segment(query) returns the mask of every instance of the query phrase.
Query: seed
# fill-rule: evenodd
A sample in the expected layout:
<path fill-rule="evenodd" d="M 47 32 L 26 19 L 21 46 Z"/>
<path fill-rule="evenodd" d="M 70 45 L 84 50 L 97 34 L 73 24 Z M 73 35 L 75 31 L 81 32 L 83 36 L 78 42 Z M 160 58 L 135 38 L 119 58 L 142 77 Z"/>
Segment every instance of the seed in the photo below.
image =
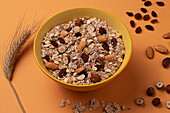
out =
<path fill-rule="evenodd" d="M 169 52 L 169 51 L 165 46 L 161 45 L 155 45 L 154 47 L 156 51 L 161 53 L 164 54 L 168 54 Z"/>
<path fill-rule="evenodd" d="M 146 52 L 146 56 L 150 59 L 153 59 L 154 57 L 154 49 L 150 46 L 149 45 L 146 49 L 145 54 Z"/>
<path fill-rule="evenodd" d="M 62 68 L 64 69 L 61 69 L 58 75 L 60 77 L 62 77 L 66 75 L 67 74 L 66 71 L 67 68 Z"/>
<path fill-rule="evenodd" d="M 144 99 L 140 97 L 136 99 L 135 102 L 136 104 L 140 106 L 144 104 Z"/>
<path fill-rule="evenodd" d="M 157 13 L 154 11 L 151 12 L 151 13 L 153 17 L 157 17 Z"/>
<path fill-rule="evenodd" d="M 156 4 L 159 6 L 164 6 L 165 5 L 164 2 L 157 1 Z"/>
<path fill-rule="evenodd" d="M 160 98 L 155 98 L 152 100 L 152 104 L 155 106 L 157 106 L 161 104 Z"/>
<path fill-rule="evenodd" d="M 147 30 L 154 31 L 154 30 L 153 26 L 149 25 L 145 25 L 145 27 Z"/>
<path fill-rule="evenodd" d="M 135 15 L 135 19 L 140 20 L 142 19 L 142 15 L 140 13 L 136 13 Z"/>
<path fill-rule="evenodd" d="M 109 51 L 109 46 L 105 41 L 104 43 L 103 41 L 102 46 L 104 49 L 105 50 Z"/>
<path fill-rule="evenodd" d="M 170 57 L 165 58 L 162 62 L 162 66 L 165 68 L 167 68 L 170 64 Z"/>
<path fill-rule="evenodd" d="M 50 41 L 51 43 L 54 47 L 58 47 L 58 43 L 57 45 L 56 41 L 52 40 Z"/>
<path fill-rule="evenodd" d="M 155 92 L 153 87 L 149 87 L 146 92 L 148 96 L 152 96 L 156 93 Z"/>
<path fill-rule="evenodd" d="M 101 77 L 97 74 L 92 74 L 91 77 L 91 81 L 95 83 L 100 81 L 101 79 Z"/>
<path fill-rule="evenodd" d="M 147 1 L 143 4 L 146 6 L 151 6 L 152 5 L 151 1 Z"/>
<path fill-rule="evenodd" d="M 169 32 L 165 34 L 163 36 L 164 39 L 170 39 L 170 32 Z"/>
<path fill-rule="evenodd" d="M 106 28 L 100 27 L 99 29 L 99 33 L 102 34 L 102 35 L 107 33 L 105 29 Z"/>
<path fill-rule="evenodd" d="M 79 32 L 78 32 L 76 33 L 75 34 L 76 37 L 82 36 L 83 35 Z"/>
<path fill-rule="evenodd" d="M 166 101 L 166 106 L 169 110 L 170 108 L 170 101 Z"/>
<path fill-rule="evenodd" d="M 58 49 L 58 50 L 60 53 L 64 53 L 66 50 L 65 46 L 60 46 Z"/>
<path fill-rule="evenodd" d="M 133 17 L 133 13 L 131 12 L 126 12 L 127 15 L 131 17 L 132 15 Z"/>
<path fill-rule="evenodd" d="M 48 63 L 50 59 L 49 56 L 49 55 L 44 56 L 46 57 L 43 57 Z"/>
<path fill-rule="evenodd" d="M 144 15 L 143 20 L 146 21 L 150 19 L 150 17 L 147 13 L 147 15 Z"/>
<path fill-rule="evenodd" d="M 63 38 L 60 37 L 57 39 L 61 42 L 59 43 L 65 44 L 65 40 Z"/>
<path fill-rule="evenodd" d="M 144 13 L 148 12 L 147 11 L 147 9 L 145 8 L 141 8 L 141 11 Z"/>
<path fill-rule="evenodd" d="M 72 27 L 70 27 L 65 31 L 70 32 L 72 29 Z"/>
<path fill-rule="evenodd" d="M 82 58 L 84 62 L 88 62 L 89 57 L 86 53 L 82 53 L 81 58 Z"/>
<path fill-rule="evenodd" d="M 130 22 L 131 27 L 135 28 L 133 27 L 135 27 L 135 23 L 132 19 Z"/>
<path fill-rule="evenodd" d="M 142 32 L 142 28 L 140 26 L 136 28 L 135 32 L 138 34 Z"/>
<path fill-rule="evenodd" d="M 117 39 L 116 38 L 112 38 L 111 41 L 112 46 L 115 47 L 117 46 Z"/>
<path fill-rule="evenodd" d="M 163 89 L 164 85 L 164 83 L 160 81 L 159 80 L 156 84 L 157 89 Z"/>
<path fill-rule="evenodd" d="M 82 19 L 77 19 L 75 22 L 76 27 L 77 26 L 81 26 L 83 23 Z"/>
<path fill-rule="evenodd" d="M 154 20 L 150 20 L 152 21 L 150 22 L 154 24 L 159 22 L 158 21 L 157 19 L 152 19 Z"/>
<path fill-rule="evenodd" d="M 71 105 L 70 99 L 69 101 L 67 98 L 66 103 L 69 105 Z"/>
<path fill-rule="evenodd" d="M 165 89 L 166 89 L 166 92 L 169 93 L 170 93 L 170 84 L 168 84 Z"/>

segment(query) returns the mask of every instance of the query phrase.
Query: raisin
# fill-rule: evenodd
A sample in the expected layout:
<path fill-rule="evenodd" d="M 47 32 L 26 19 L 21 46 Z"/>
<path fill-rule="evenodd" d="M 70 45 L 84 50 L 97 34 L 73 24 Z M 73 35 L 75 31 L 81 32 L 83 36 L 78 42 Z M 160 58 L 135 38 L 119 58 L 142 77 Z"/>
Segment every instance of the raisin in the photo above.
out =
<path fill-rule="evenodd" d="M 105 50 L 109 51 L 109 46 L 105 41 L 104 43 L 103 41 L 102 46 L 104 49 Z"/>
<path fill-rule="evenodd" d="M 142 15 L 140 13 L 136 13 L 135 15 L 135 19 L 140 20 L 142 19 Z"/>
<path fill-rule="evenodd" d="M 133 13 L 131 12 L 126 12 L 127 15 L 131 17 L 132 15 L 133 17 Z"/>
<path fill-rule="evenodd" d="M 63 38 L 60 37 L 57 39 L 61 42 L 59 43 L 65 44 L 65 40 Z"/>
<path fill-rule="evenodd" d="M 50 60 L 49 55 L 45 55 L 47 56 L 43 57 L 48 63 Z"/>
<path fill-rule="evenodd" d="M 97 60 L 101 65 L 104 65 L 104 62 L 102 58 L 100 57 L 98 57 Z"/>
<path fill-rule="evenodd" d="M 82 58 L 84 62 L 88 62 L 89 57 L 86 53 L 82 53 L 81 58 Z"/>
<path fill-rule="evenodd" d="M 103 70 L 104 69 L 104 65 L 96 65 L 97 69 L 97 71 Z"/>
<path fill-rule="evenodd" d="M 91 81 L 95 83 L 100 81 L 101 79 L 101 77 L 97 74 L 92 74 L 91 77 Z"/>
<path fill-rule="evenodd" d="M 76 33 L 75 34 L 76 37 L 82 36 L 83 35 L 79 32 L 78 32 Z"/>
<path fill-rule="evenodd" d="M 70 27 L 65 31 L 70 32 L 72 29 L 72 27 Z"/>
<path fill-rule="evenodd" d="M 146 21 L 150 19 L 150 17 L 147 13 L 147 15 L 144 15 L 143 20 Z"/>
<path fill-rule="evenodd" d="M 111 43 L 113 47 L 117 46 L 117 39 L 116 38 L 112 38 L 111 41 Z"/>
<path fill-rule="evenodd" d="M 80 75 L 84 74 L 87 79 L 88 75 L 88 74 L 86 70 L 84 70 L 82 71 L 76 75 Z"/>
<path fill-rule="evenodd" d="M 53 36 L 50 38 L 54 39 L 58 37 L 57 36 Z"/>
<path fill-rule="evenodd" d="M 77 19 L 75 22 L 76 27 L 77 26 L 81 26 L 83 23 L 82 19 Z"/>
<path fill-rule="evenodd" d="M 147 9 L 145 8 L 141 8 L 141 11 L 144 13 L 148 12 L 147 11 Z"/>
<path fill-rule="evenodd" d="M 145 25 L 145 28 L 151 31 L 155 31 L 154 30 L 153 26 L 149 25 Z"/>
<path fill-rule="evenodd" d="M 58 44 L 56 43 L 57 42 L 52 40 L 50 41 L 51 43 L 54 47 L 58 47 Z"/>
<path fill-rule="evenodd" d="M 151 13 L 153 17 L 157 17 L 157 13 L 154 11 L 151 12 Z"/>
<path fill-rule="evenodd" d="M 136 24 L 135 23 L 132 19 L 130 22 L 131 27 L 133 27 L 134 28 Z"/>
<path fill-rule="evenodd" d="M 105 29 L 106 28 L 100 27 L 99 29 L 99 33 L 102 34 L 102 35 L 107 33 Z"/>
<path fill-rule="evenodd" d="M 156 4 L 159 6 L 164 6 L 165 5 L 164 2 L 157 1 Z"/>
<path fill-rule="evenodd" d="M 58 75 L 60 77 L 62 77 L 66 75 L 67 74 L 66 71 L 67 68 L 62 68 L 64 69 L 61 69 Z"/>
<path fill-rule="evenodd" d="M 135 32 L 138 34 L 142 32 L 142 28 L 140 26 L 136 28 Z"/>
<path fill-rule="evenodd" d="M 146 6 L 151 6 L 152 5 L 151 1 L 147 1 L 143 4 Z"/>

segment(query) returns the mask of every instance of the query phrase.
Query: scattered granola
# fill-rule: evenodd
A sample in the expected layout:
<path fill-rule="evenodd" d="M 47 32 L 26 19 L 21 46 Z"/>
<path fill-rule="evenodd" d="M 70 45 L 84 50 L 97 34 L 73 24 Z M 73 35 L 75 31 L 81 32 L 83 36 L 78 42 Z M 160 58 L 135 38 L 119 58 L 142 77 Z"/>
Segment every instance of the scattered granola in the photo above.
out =
<path fill-rule="evenodd" d="M 86 108 L 85 107 L 81 105 L 81 102 L 77 102 L 77 104 L 72 108 L 73 112 L 74 113 L 83 113 L 84 112 Z"/>
<path fill-rule="evenodd" d="M 79 85 L 87 85 L 102 81 L 108 78 L 114 74 L 118 70 L 122 63 L 125 54 L 125 50 L 124 43 L 122 39 L 122 35 L 113 28 L 109 26 L 107 22 L 102 20 L 95 17 L 84 17 L 75 19 L 66 23 L 55 26 L 52 30 L 47 33 L 43 39 L 41 49 L 41 56 L 43 59 L 45 66 L 51 74 L 51 75 L 60 80 L 67 83 Z"/>

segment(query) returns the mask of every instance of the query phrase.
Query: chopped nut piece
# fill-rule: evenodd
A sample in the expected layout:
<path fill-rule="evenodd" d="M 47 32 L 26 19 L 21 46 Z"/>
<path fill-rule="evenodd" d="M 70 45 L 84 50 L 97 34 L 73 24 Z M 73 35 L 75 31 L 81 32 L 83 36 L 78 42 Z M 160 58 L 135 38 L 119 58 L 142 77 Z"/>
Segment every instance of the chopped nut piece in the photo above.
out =
<path fill-rule="evenodd" d="M 74 71 L 77 73 L 79 73 L 84 70 L 85 70 L 85 67 L 83 66 L 78 68 Z"/>
<path fill-rule="evenodd" d="M 63 37 L 67 36 L 68 34 L 68 32 L 63 30 L 60 32 L 60 36 Z"/>
<path fill-rule="evenodd" d="M 85 49 L 84 48 L 87 44 L 87 42 L 86 41 L 82 41 L 78 46 L 78 52 L 81 52 L 83 50 L 81 49 Z"/>
<path fill-rule="evenodd" d="M 99 42 L 103 42 L 107 41 L 107 36 L 101 35 L 99 37 L 98 35 L 98 40 Z"/>

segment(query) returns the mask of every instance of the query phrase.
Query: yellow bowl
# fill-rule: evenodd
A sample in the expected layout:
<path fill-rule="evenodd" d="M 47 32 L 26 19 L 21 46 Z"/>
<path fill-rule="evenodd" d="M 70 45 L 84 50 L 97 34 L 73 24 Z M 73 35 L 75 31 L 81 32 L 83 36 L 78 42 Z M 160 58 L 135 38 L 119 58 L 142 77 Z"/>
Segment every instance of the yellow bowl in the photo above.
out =
<path fill-rule="evenodd" d="M 104 11 L 98 9 L 90 8 L 75 8 L 67 10 L 66 10 L 57 14 L 53 16 L 44 23 L 39 30 L 34 41 L 34 54 L 37 62 L 39 66 L 47 76 L 48 76 L 59 83 L 61 85 L 69 89 L 79 91 L 88 91 L 92 90 L 97 89 L 107 84 L 113 79 L 125 68 L 129 61 L 131 56 L 132 50 L 132 43 L 130 35 L 126 27 L 125 26 L 119 19 L 112 15 Z M 45 67 L 43 61 L 41 57 L 41 44 L 46 33 L 50 31 L 54 26 L 67 22 L 76 18 L 83 17 L 83 16 L 96 17 L 107 21 L 109 25 L 115 28 L 118 32 L 122 34 L 125 47 L 125 51 L 126 51 L 123 63 L 122 64 L 115 74 L 109 78 L 105 80 L 104 81 L 89 85 L 75 85 L 66 83 L 59 80 L 52 76 L 49 72 Z"/>

